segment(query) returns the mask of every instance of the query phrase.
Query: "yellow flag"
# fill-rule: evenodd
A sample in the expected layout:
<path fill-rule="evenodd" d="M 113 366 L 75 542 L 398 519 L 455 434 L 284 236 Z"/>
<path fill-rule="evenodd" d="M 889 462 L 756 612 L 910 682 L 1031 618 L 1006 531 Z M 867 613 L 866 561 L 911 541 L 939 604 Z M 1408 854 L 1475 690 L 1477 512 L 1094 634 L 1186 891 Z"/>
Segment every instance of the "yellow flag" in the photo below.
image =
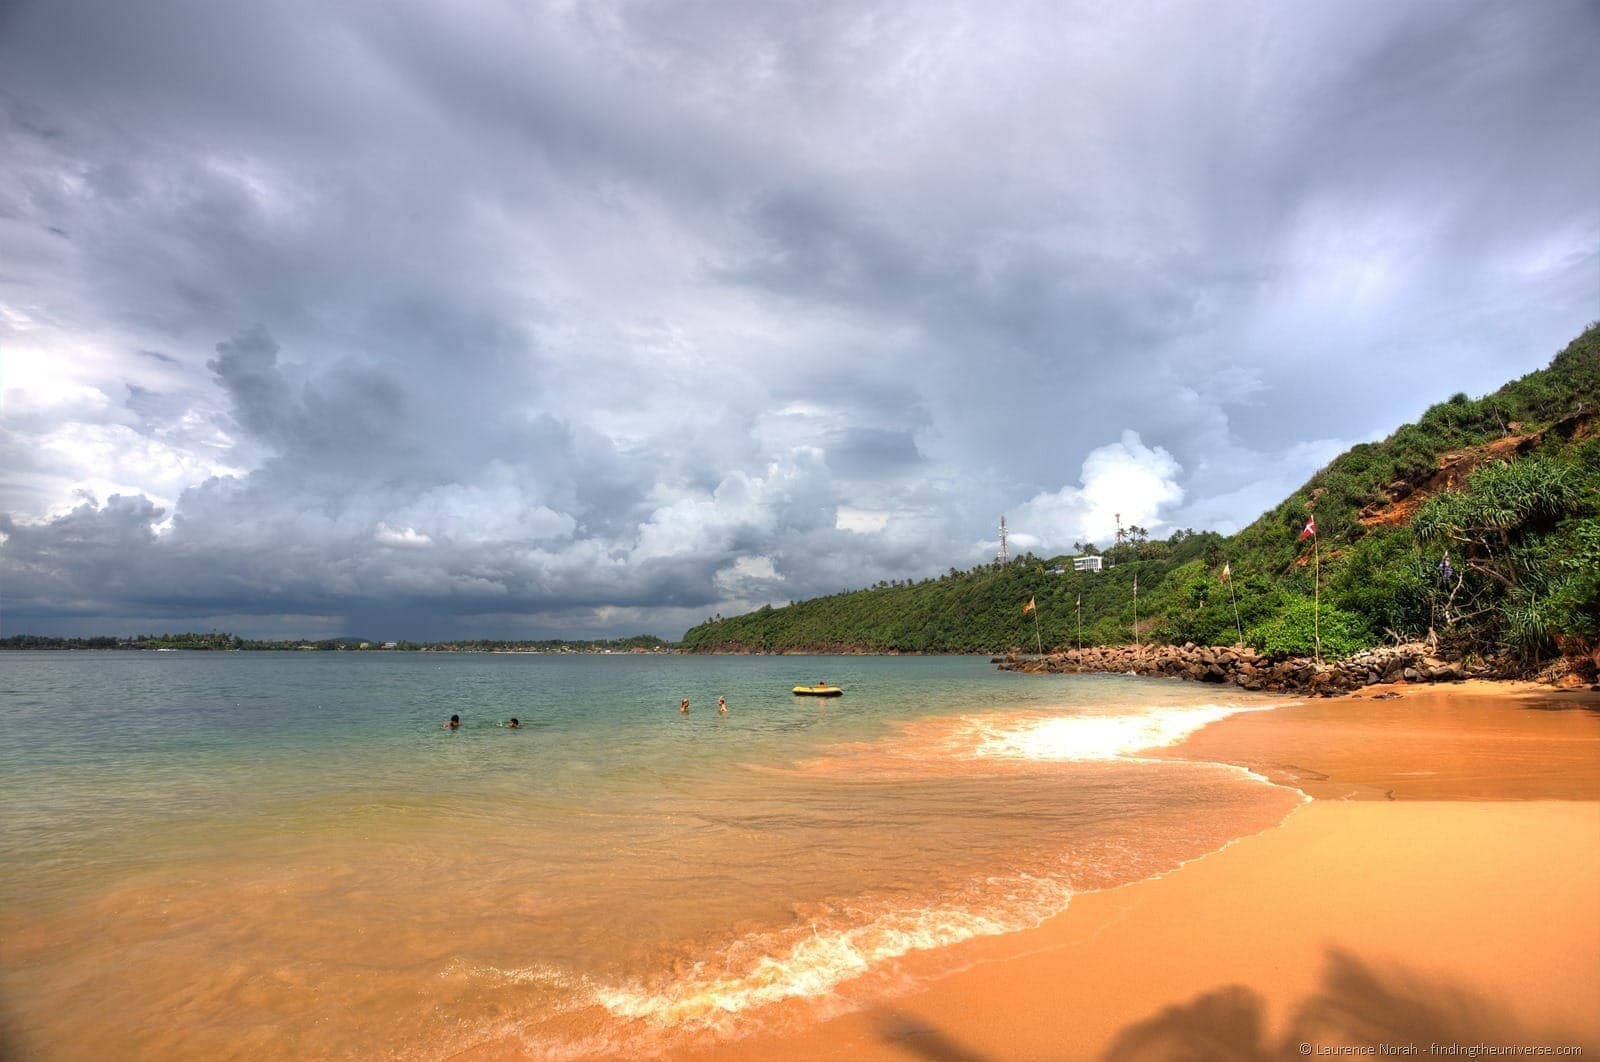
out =
<path fill-rule="evenodd" d="M 1034 598 L 1030 597 L 1029 601 L 1023 606 L 1023 614 L 1026 615 L 1035 612 L 1036 607 Z"/>

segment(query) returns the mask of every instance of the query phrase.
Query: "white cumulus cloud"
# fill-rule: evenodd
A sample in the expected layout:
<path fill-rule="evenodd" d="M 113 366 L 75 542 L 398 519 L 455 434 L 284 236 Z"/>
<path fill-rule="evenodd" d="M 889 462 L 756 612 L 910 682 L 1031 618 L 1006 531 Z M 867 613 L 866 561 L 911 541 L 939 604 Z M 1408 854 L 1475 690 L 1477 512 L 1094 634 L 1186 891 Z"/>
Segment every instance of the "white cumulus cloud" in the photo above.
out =
<path fill-rule="evenodd" d="M 1016 511 L 1010 523 L 1017 531 L 1012 540 L 1022 548 L 1065 549 L 1078 540 L 1103 542 L 1113 536 L 1119 513 L 1124 526 L 1135 524 L 1154 530 L 1162 526 L 1164 511 L 1182 502 L 1185 492 L 1178 482 L 1183 470 L 1178 461 L 1164 448 L 1145 445 L 1137 431 L 1125 430 L 1119 441 L 1092 449 L 1082 464 L 1079 483 L 1035 495 Z"/>

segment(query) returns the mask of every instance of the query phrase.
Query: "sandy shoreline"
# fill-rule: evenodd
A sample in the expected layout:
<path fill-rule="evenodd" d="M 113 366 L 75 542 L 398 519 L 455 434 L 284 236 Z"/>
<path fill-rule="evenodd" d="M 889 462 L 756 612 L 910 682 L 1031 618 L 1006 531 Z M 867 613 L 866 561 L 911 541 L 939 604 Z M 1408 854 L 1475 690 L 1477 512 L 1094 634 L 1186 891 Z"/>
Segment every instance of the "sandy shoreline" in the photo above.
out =
<path fill-rule="evenodd" d="M 1067 911 L 1033 931 L 967 942 L 939 954 L 908 957 L 897 972 L 910 987 L 893 998 L 817 1023 L 798 1011 L 776 1017 L 771 1030 L 695 1055 L 716 1058 L 1026 1059 L 1334 1057 L 1337 1045 L 1414 1047 L 1422 1057 L 1461 1057 L 1472 1045 L 1600 1048 L 1600 712 L 1600 698 L 1521 685 L 1468 683 L 1447 687 L 1373 687 L 1361 695 L 1230 717 L 1162 755 L 1239 764 L 1314 797 L 1280 826 L 1247 838 L 1163 877 L 1075 898 Z"/>

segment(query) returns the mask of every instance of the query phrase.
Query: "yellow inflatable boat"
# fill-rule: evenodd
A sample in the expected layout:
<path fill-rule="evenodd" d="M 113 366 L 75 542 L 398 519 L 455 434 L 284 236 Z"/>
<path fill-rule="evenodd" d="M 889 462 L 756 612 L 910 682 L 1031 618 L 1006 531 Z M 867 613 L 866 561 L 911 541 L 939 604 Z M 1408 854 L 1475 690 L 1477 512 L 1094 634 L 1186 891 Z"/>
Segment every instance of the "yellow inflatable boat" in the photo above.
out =
<path fill-rule="evenodd" d="M 843 690 L 835 685 L 794 686 L 792 691 L 795 696 L 835 697 L 842 696 Z"/>

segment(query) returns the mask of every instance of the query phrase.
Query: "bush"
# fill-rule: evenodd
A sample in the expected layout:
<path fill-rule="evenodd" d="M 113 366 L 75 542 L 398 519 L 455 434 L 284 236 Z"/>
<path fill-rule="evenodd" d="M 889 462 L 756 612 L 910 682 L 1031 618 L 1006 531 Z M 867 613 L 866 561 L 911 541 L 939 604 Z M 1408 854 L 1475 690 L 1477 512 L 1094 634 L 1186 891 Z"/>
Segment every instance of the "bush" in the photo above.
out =
<path fill-rule="evenodd" d="M 1272 658 L 1312 655 L 1316 644 L 1314 602 L 1308 598 L 1290 598 L 1277 617 L 1247 630 L 1246 641 L 1260 652 Z M 1325 657 L 1342 658 L 1376 643 L 1370 629 L 1360 616 L 1324 604 L 1320 616 L 1321 651 Z"/>
<path fill-rule="evenodd" d="M 1350 548 L 1325 583 L 1326 602 L 1361 617 L 1374 632 L 1388 630 L 1403 636 L 1418 636 L 1429 630 L 1433 598 L 1437 585 L 1437 556 L 1424 557 L 1412 546 L 1411 537 L 1404 529 L 1393 529 L 1363 538 Z"/>

